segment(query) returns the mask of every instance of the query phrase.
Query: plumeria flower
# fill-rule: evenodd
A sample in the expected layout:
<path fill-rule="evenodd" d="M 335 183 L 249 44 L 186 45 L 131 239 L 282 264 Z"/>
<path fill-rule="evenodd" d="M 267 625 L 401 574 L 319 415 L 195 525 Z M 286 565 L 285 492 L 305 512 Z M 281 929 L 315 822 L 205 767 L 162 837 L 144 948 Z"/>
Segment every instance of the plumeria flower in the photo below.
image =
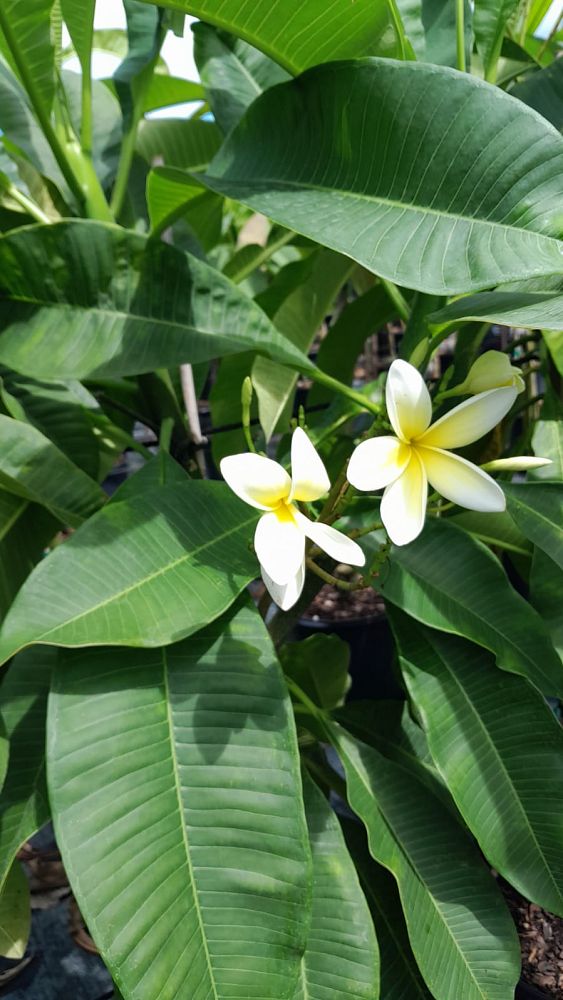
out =
<path fill-rule="evenodd" d="M 504 494 L 498 484 L 484 471 L 470 462 L 446 449 L 461 447 L 479 439 L 496 425 L 508 412 L 519 392 L 513 385 L 483 392 L 463 402 L 431 425 L 432 407 L 426 384 L 417 369 L 405 361 L 397 360 L 390 367 L 386 387 L 386 401 L 389 418 L 396 436 L 375 437 L 360 443 L 351 457 L 347 474 L 350 483 L 359 490 L 372 491 L 385 488 L 381 504 L 381 517 L 390 538 L 397 545 L 406 545 L 418 536 L 424 525 L 426 511 L 428 483 L 442 496 L 463 507 L 484 512 L 502 512 L 506 505 Z"/>
<path fill-rule="evenodd" d="M 280 464 L 268 458 L 252 453 L 237 454 L 223 459 L 220 464 L 222 475 L 235 494 L 248 504 L 264 512 L 257 525 L 254 540 L 255 551 L 260 563 L 262 578 L 273 600 L 283 610 L 289 610 L 297 601 L 302 591 L 305 577 L 305 539 L 310 539 L 335 560 L 354 566 L 363 566 L 366 558 L 358 544 L 327 524 L 312 521 L 299 510 L 297 503 L 317 500 L 328 492 L 330 483 L 324 464 L 304 431 L 298 427 L 293 433 L 291 445 L 291 478 Z"/>
<path fill-rule="evenodd" d="M 475 394 L 496 388 L 514 386 L 520 394 L 525 388 L 525 383 L 519 368 L 510 364 L 510 359 L 506 354 L 495 350 L 490 350 L 479 356 L 472 366 L 465 380 L 457 386 L 444 392 L 440 398 L 456 395 Z"/>

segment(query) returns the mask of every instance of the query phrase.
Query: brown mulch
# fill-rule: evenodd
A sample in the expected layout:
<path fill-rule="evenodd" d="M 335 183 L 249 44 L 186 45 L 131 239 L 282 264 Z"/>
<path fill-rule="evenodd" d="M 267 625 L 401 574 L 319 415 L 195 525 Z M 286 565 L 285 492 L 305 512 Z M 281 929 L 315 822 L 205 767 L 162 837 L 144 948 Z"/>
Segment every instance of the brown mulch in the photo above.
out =
<path fill-rule="evenodd" d="M 315 597 L 303 617 L 315 621 L 324 620 L 343 621 L 361 618 L 369 618 L 383 614 L 385 610 L 383 599 L 371 587 L 355 591 L 342 591 L 329 584 L 325 584 Z M 347 578 L 343 572 L 342 579 Z"/>
<path fill-rule="evenodd" d="M 547 912 L 538 906 L 527 901 L 503 880 L 498 880 L 516 925 L 520 941 L 522 957 L 522 979 L 540 992 L 540 994 L 551 1000 L 563 1000 L 563 919 Z"/>

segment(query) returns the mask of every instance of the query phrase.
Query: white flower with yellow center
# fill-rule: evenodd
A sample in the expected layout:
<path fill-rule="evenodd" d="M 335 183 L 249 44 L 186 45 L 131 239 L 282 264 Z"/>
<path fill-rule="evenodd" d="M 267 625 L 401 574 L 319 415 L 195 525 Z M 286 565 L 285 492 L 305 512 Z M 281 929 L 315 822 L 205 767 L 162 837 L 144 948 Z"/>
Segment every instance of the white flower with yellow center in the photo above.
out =
<path fill-rule="evenodd" d="M 225 458 L 220 462 L 221 473 L 229 486 L 237 496 L 250 505 L 264 512 L 257 525 L 254 540 L 255 551 L 260 563 L 262 578 L 273 600 L 283 610 L 289 610 L 297 601 L 302 591 L 305 577 L 305 545 L 307 537 L 337 561 L 356 566 L 363 566 L 366 558 L 358 544 L 332 527 L 321 522 L 313 522 L 298 509 L 297 502 L 310 502 L 320 498 L 328 492 L 330 483 L 325 467 L 316 450 L 302 429 L 298 427 L 293 433 L 291 445 L 292 478 L 280 464 L 266 457 L 251 453 L 242 453 Z"/>
<path fill-rule="evenodd" d="M 463 402 L 431 425 L 432 408 L 430 396 L 424 381 L 418 370 L 405 361 L 397 360 L 390 367 L 386 387 L 386 401 L 389 418 L 396 435 L 372 438 L 360 443 L 351 457 L 347 473 L 349 482 L 358 490 L 371 491 L 385 488 L 381 504 L 381 518 L 391 540 L 397 545 L 404 545 L 414 540 L 422 530 L 425 520 L 428 484 L 446 499 L 469 509 L 484 512 L 500 512 L 506 508 L 505 496 L 497 483 L 480 468 L 446 449 L 461 447 L 479 439 L 496 425 L 510 409 L 517 395 L 517 387 L 509 386 L 483 392 Z"/>

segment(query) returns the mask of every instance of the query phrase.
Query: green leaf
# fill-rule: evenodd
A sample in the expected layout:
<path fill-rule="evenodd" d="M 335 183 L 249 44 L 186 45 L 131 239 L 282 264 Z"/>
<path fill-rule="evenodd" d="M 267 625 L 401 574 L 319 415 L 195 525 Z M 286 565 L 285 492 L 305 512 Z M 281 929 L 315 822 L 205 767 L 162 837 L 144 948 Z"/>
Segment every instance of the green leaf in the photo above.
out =
<path fill-rule="evenodd" d="M 5 883 L 19 848 L 47 822 L 50 816 L 45 775 L 45 730 L 46 708 L 52 670 L 58 652 L 54 649 L 40 649 L 36 648 L 16 656 L 0 686 L 0 711 L 10 742 L 10 759 L 5 782 L 0 795 L 0 893 Z"/>
<path fill-rule="evenodd" d="M 339 290 L 353 269 L 349 259 L 325 250 L 319 250 L 313 257 L 306 260 L 302 266 L 305 279 L 273 310 L 266 309 L 276 327 L 296 348 L 305 353 L 309 350 L 315 335 L 334 302 Z M 278 427 L 284 431 L 291 415 L 292 396 L 297 380 L 297 374 L 266 358 L 257 357 L 252 368 L 252 381 L 257 397 L 260 422 L 267 442 Z"/>
<path fill-rule="evenodd" d="M 534 426 L 532 438 L 533 451 L 536 456 L 551 459 L 551 465 L 536 469 L 531 471 L 531 477 L 535 480 L 563 480 L 563 419 L 539 419 Z"/>
<path fill-rule="evenodd" d="M 147 201 L 151 226 L 155 231 L 161 232 L 180 218 L 184 219 L 197 237 L 204 249 L 209 250 L 219 241 L 221 234 L 223 199 L 191 179 L 190 175 L 176 168 L 158 167 L 149 173 L 147 181 Z"/>
<path fill-rule="evenodd" d="M 74 526 L 78 526 L 105 502 L 106 497 L 102 489 L 47 438 L 32 425 L 0 414 L 0 437 L 2 441 L 0 452 L 0 486 L 22 498 L 41 504 L 60 520 Z"/>
<path fill-rule="evenodd" d="M 346 383 L 351 383 L 358 356 L 362 351 L 367 338 L 375 333 L 395 316 L 395 309 L 383 287 L 378 284 L 350 303 L 349 303 L 334 323 L 330 326 L 326 336 L 321 343 L 317 357 L 317 362 L 322 370 Z M 333 398 L 331 390 L 316 382 L 308 394 L 308 405 L 312 406 L 324 402 L 331 402 Z"/>
<path fill-rule="evenodd" d="M 386 598 L 420 622 L 434 628 L 470 639 L 495 653 L 498 667 L 524 676 L 549 696 L 563 690 L 562 671 L 541 619 L 525 600 L 511 587 L 498 560 L 484 545 L 444 519 L 429 519 L 421 536 L 407 546 L 392 548 L 387 573 L 382 573 L 381 590 Z"/>
<path fill-rule="evenodd" d="M 559 374 L 563 374 L 563 332 L 552 329 L 544 329 L 542 331 L 544 340 L 552 357 Z"/>
<path fill-rule="evenodd" d="M 357 874 L 338 821 L 327 800 L 311 779 L 304 772 L 303 781 L 305 810 L 313 860 L 313 885 L 312 916 L 306 951 L 303 957 L 298 984 L 293 1000 L 376 1000 L 379 996 L 379 956 L 377 942 L 367 903 L 360 886 Z"/>
<path fill-rule="evenodd" d="M 315 369 L 305 356 L 276 331 L 260 309 L 217 271 L 197 259 L 159 241 L 151 241 L 138 234 L 98 222 L 77 221 L 27 228 L 0 238 L 0 298 L 5 299 L 0 310 L 0 361 L 13 369 L 36 378 L 60 379 L 137 374 L 186 362 L 193 363 L 254 348 L 306 372 Z"/>
<path fill-rule="evenodd" d="M 462 511 L 447 519 L 451 523 L 467 532 L 486 544 L 493 547 L 497 546 L 524 555 L 531 554 L 531 546 L 526 537 L 519 529 L 508 511 L 496 513 L 486 513 L 474 511 Z"/>
<path fill-rule="evenodd" d="M 551 912 L 563 913 L 563 866 L 559 846 L 563 832 L 563 776 L 559 765 L 563 755 L 563 732 L 542 697 L 524 679 L 498 671 L 490 654 L 468 642 L 425 629 L 395 612 L 393 618 L 404 678 L 424 725 L 432 755 L 459 809 L 489 862 L 525 896 Z"/>
<path fill-rule="evenodd" d="M 6 732 L 4 722 L 0 713 L 0 793 L 4 782 L 7 770 L 9 757 L 9 741 Z"/>
<path fill-rule="evenodd" d="M 511 91 L 512 95 L 537 111 L 560 131 L 563 129 L 563 66 L 558 58 L 552 64 L 545 68 L 531 74 L 523 81 L 515 85 Z"/>
<path fill-rule="evenodd" d="M 79 383 L 66 383 L 50 381 L 39 382 L 7 371 L 2 373 L 3 388 L 0 392 L 3 402 L 11 416 L 21 420 L 26 420 L 52 441 L 72 462 L 93 478 L 98 479 L 99 463 L 99 445 L 88 413 L 102 414 L 95 400 Z"/>
<path fill-rule="evenodd" d="M 341 704 L 351 683 L 348 673 L 350 657 L 350 646 L 337 635 L 327 635 L 320 633 L 299 642 L 284 644 L 280 649 L 280 661 L 287 676 L 293 679 L 312 700 L 323 709 L 330 710 Z"/>
<path fill-rule="evenodd" d="M 30 162 L 41 174 L 52 179 L 64 194 L 69 194 L 65 182 L 49 145 L 35 118 L 24 90 L 9 69 L 0 62 L 0 128 L 6 137 Z"/>
<path fill-rule="evenodd" d="M 563 330 L 563 292 L 548 288 L 544 291 L 519 292 L 515 291 L 494 291 L 461 298 L 429 316 L 429 322 L 433 328 L 455 327 L 459 322 L 478 321 L 531 329 L 540 328 Z"/>
<path fill-rule="evenodd" d="M 305 6 L 301 0 L 256 0 L 250 5 L 241 5 L 240 0 L 157 0 L 161 6 L 193 15 L 208 23 L 231 32 L 262 51 L 292 73 L 297 73 L 309 66 L 333 60 L 377 54 L 394 55 L 400 53 L 400 45 L 396 42 L 392 25 L 397 26 L 388 6 L 380 0 L 355 0 L 353 8 L 347 0 L 331 0 L 329 5 L 323 0 L 308 0 Z"/>
<path fill-rule="evenodd" d="M 92 138 L 92 156 L 96 173 L 102 185 L 107 188 L 115 177 L 123 139 L 123 122 L 120 107 L 116 98 L 104 84 L 97 80 L 92 80 L 93 133 Z M 79 74 L 63 70 L 61 76 L 64 87 L 69 112 L 75 132 L 79 135 L 82 121 L 82 97 L 81 78 Z"/>
<path fill-rule="evenodd" d="M 554 482 L 530 482 L 526 483 L 502 483 L 507 499 L 508 510 L 524 534 L 540 548 L 563 569 L 563 539 L 561 529 L 561 517 L 563 510 L 563 484 Z"/>
<path fill-rule="evenodd" d="M 181 77 L 172 76 L 159 72 L 155 72 L 143 97 L 142 108 L 143 114 L 165 107 L 169 107 L 178 104 L 205 100 L 205 93 L 202 86 L 199 82 L 187 80 Z"/>
<path fill-rule="evenodd" d="M 347 844 L 357 869 L 373 920 L 380 951 L 380 991 L 382 1000 L 431 1000 L 431 996 L 424 985 L 410 946 L 396 884 L 392 876 L 371 858 L 364 830 L 357 821 L 343 819 L 342 824 Z"/>
<path fill-rule="evenodd" d="M 113 75 L 115 89 L 121 105 L 124 120 L 127 124 L 132 118 L 137 97 L 143 89 L 146 78 L 151 76 L 158 57 L 163 35 L 160 12 L 153 6 L 148 7 L 135 0 L 123 0 L 127 23 L 127 33 L 128 45 L 127 54 Z"/>
<path fill-rule="evenodd" d="M 11 959 L 22 959 L 26 949 L 29 936 L 31 917 L 29 886 L 26 876 L 20 863 L 15 860 L 9 872 L 0 894 L 0 956 Z"/>
<path fill-rule="evenodd" d="M 473 29 L 477 50 L 481 57 L 486 76 L 495 69 L 501 51 L 505 30 L 508 22 L 518 6 L 518 0 L 475 0 L 473 16 Z"/>
<path fill-rule="evenodd" d="M 54 0 L 27 0 L 23 3 L 19 0 L 2 0 L 0 11 L 0 49 L 19 76 L 27 91 L 49 111 L 51 107 L 55 90 L 55 70 L 54 51 L 51 39 L 51 12 Z"/>
<path fill-rule="evenodd" d="M 90 72 L 92 44 L 93 45 L 95 0 L 60 0 L 62 14 L 71 39 L 82 68 L 83 72 Z"/>
<path fill-rule="evenodd" d="M 194 58 L 215 119 L 225 135 L 236 125 L 250 104 L 265 90 L 288 79 L 288 73 L 277 64 L 252 46 L 204 22 L 196 22 L 192 28 L 194 39 Z"/>
<path fill-rule="evenodd" d="M 78 904 L 120 990 L 130 1000 L 145 1000 L 165 990 L 168 1000 L 200 996 L 215 1000 L 284 1000 L 292 997 L 310 917 L 310 860 L 302 802 L 296 738 L 290 702 L 269 636 L 256 610 L 244 602 L 211 627 L 167 650 L 82 650 L 64 654 L 55 676 L 49 708 L 48 770 L 57 839 Z"/>
<path fill-rule="evenodd" d="M 561 613 L 561 595 L 563 591 L 563 573 L 556 564 L 541 549 L 535 548 L 533 556 L 530 577 L 530 602 L 544 620 L 554 646 L 563 662 L 563 619 Z"/>
<path fill-rule="evenodd" d="M 495 87 L 450 69 L 376 59 L 317 67 L 295 80 L 266 92 L 258 98 L 218 152 L 204 180 L 211 188 L 247 204 L 281 224 L 345 254 L 391 281 L 429 293 L 454 294 L 513 280 L 560 271 L 563 251 L 559 205 L 563 192 L 563 138 L 533 112 Z M 287 136 L 291 136 L 291 149 L 300 155 L 288 155 Z"/>
<path fill-rule="evenodd" d="M 221 145 L 221 134 L 215 123 L 196 119 L 153 119 L 142 122 L 137 139 L 137 151 L 151 166 L 157 161 L 167 166 L 187 170 L 203 170 L 214 156 Z"/>
<path fill-rule="evenodd" d="M 397 881 L 411 945 L 421 972 L 430 990 L 438 1000 L 460 997 L 467 1000 L 512 1000 L 520 969 L 519 943 L 509 913 L 493 880 L 464 831 L 436 799 L 378 752 L 349 736 L 339 727 L 330 725 L 330 734 L 345 768 L 350 805 L 366 825 L 372 857 L 391 871 Z"/>
<path fill-rule="evenodd" d="M 456 22 L 455 5 L 447 0 L 397 0 L 397 6 L 402 19 L 406 35 L 411 44 L 417 59 L 424 62 L 453 67 L 457 67 L 456 30 Z M 466 61 L 469 65 L 472 40 L 471 21 L 471 7 L 466 0 L 464 7 L 464 18 Z"/>
<path fill-rule="evenodd" d="M 43 554 L 45 547 L 55 534 L 58 526 L 57 520 L 45 509 L 9 492 L 0 489 L 0 621 L 4 618 L 18 590 Z"/>
<path fill-rule="evenodd" d="M 221 614 L 257 574 L 257 563 L 249 547 L 256 518 L 222 483 L 189 481 L 183 484 L 150 489 L 122 500 L 118 496 L 37 567 L 20 591 L 0 629 L 0 662 L 31 642 L 76 646 L 86 644 L 154 647 L 176 641 L 200 629 Z"/>

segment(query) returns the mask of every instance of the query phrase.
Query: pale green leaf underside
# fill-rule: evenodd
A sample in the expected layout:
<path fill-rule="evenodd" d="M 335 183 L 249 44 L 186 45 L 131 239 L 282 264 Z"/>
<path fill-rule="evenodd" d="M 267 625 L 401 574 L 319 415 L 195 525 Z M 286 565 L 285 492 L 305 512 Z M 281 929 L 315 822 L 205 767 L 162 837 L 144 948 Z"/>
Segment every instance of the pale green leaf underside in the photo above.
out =
<path fill-rule="evenodd" d="M 430 315 L 429 320 L 432 327 L 452 326 L 461 321 L 485 321 L 502 325 L 532 329 L 541 328 L 556 330 L 563 330 L 563 293 L 547 289 L 545 292 L 492 291 L 466 297 L 452 303 L 443 309 Z"/>
<path fill-rule="evenodd" d="M 14 861 L 3 887 L 0 891 L 0 956 L 11 959 L 21 959 L 25 952 L 29 935 L 31 913 L 30 909 L 29 888 L 27 879 L 20 862 Z"/>
<path fill-rule="evenodd" d="M 305 772 L 303 778 L 305 810 L 313 860 L 313 887 L 311 924 L 296 991 L 293 1000 L 377 1000 L 379 993 L 379 957 L 377 943 L 368 907 L 338 821 L 328 801 Z"/>
<path fill-rule="evenodd" d="M 491 864 L 529 899 L 553 913 L 563 912 L 563 867 L 561 849 L 563 834 L 563 733 L 542 697 L 521 678 L 498 671 L 490 654 L 462 640 L 418 627 L 402 618 L 397 631 L 403 673 L 426 730 L 431 752 L 464 818 Z"/>
<path fill-rule="evenodd" d="M 48 772 L 58 843 L 83 915 L 126 1000 L 254 1000 L 288 1000 L 292 998 L 310 915 L 310 859 L 304 818 L 295 731 L 287 690 L 264 626 L 255 608 L 240 603 L 226 618 L 167 650 L 84 650 L 63 654 L 56 676 L 49 711 Z"/>
<path fill-rule="evenodd" d="M 189 481 L 184 485 L 169 485 L 110 503 L 37 567 L 21 589 L 0 629 L 0 657 L 2 661 L 24 646 L 35 642 L 69 646 L 92 644 L 142 646 L 152 647 L 176 641 L 198 630 L 223 612 L 257 573 L 257 563 L 249 547 L 256 518 L 222 483 Z"/>
<path fill-rule="evenodd" d="M 0 360 L 13 369 L 38 378 L 60 379 L 137 374 L 185 362 L 195 363 L 223 355 L 253 349 L 302 370 L 311 370 L 315 367 L 273 327 L 260 308 L 216 270 L 201 261 L 166 244 L 114 226 L 83 221 L 25 228 L 0 239 L 0 283 L 1 315 Z"/>
<path fill-rule="evenodd" d="M 397 880 L 411 945 L 421 972 L 432 993 L 439 998 L 461 997 L 465 1000 L 512 1000 L 520 968 L 519 946 L 513 924 L 495 883 L 462 829 L 433 796 L 371 748 L 355 740 L 338 727 L 331 726 L 333 740 L 338 748 L 346 774 L 350 804 L 366 824 L 372 856 L 391 871 Z"/>
<path fill-rule="evenodd" d="M 443 519 L 428 519 L 422 535 L 409 545 L 392 549 L 387 575 L 382 579 L 381 590 L 386 598 L 423 624 L 467 638 L 486 647 L 496 654 L 498 667 L 523 675 L 547 695 L 552 695 L 563 689 L 563 671 L 540 617 L 509 583 L 499 562 L 482 543 Z"/>
<path fill-rule="evenodd" d="M 546 122 L 515 99 L 476 79 L 446 68 L 368 58 L 360 62 L 345 62 L 312 69 L 295 81 L 271 89 L 257 99 L 211 163 L 205 181 L 211 188 L 243 202 L 281 223 L 353 258 L 369 269 L 403 285 L 439 294 L 460 293 L 560 270 L 563 259 L 561 201 L 563 194 L 563 138 Z"/>
<path fill-rule="evenodd" d="M 310 65 L 337 59 L 382 53 L 396 54 L 396 41 L 388 5 L 380 0 L 355 0 L 353 6 L 346 0 L 301 0 L 205 0 L 158 0 L 159 5 L 190 14 L 235 34 L 264 52 L 291 72 L 299 72 Z"/>

